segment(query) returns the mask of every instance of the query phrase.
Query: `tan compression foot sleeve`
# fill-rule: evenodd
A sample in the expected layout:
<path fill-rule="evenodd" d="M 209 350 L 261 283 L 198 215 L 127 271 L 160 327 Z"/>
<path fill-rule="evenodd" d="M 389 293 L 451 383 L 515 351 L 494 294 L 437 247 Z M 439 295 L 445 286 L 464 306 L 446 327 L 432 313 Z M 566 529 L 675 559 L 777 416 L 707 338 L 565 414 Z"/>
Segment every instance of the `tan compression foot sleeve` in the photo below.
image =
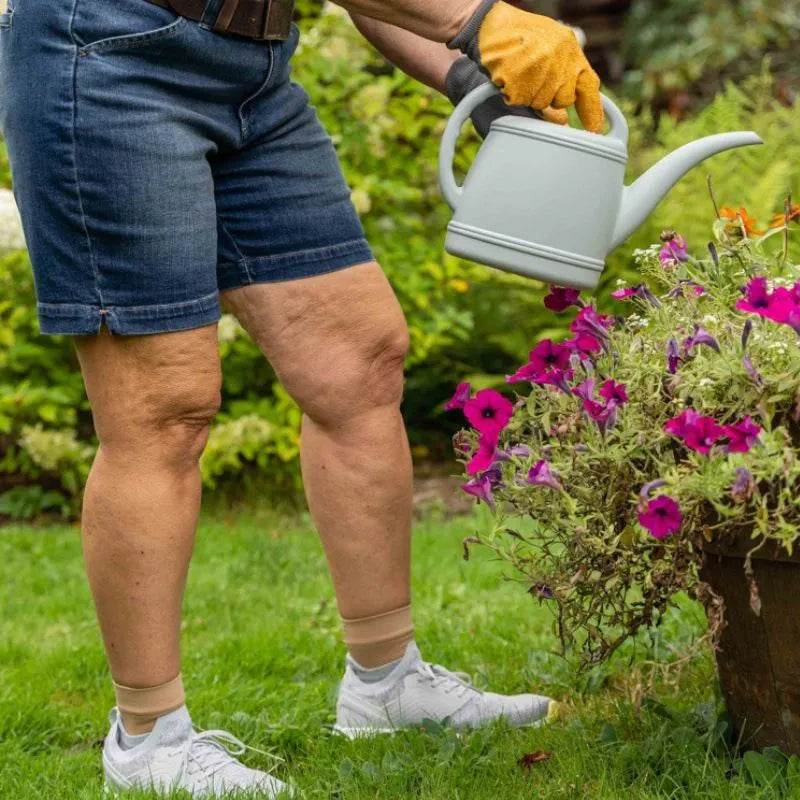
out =
<path fill-rule="evenodd" d="M 373 616 L 355 619 L 342 619 L 346 646 L 351 656 L 361 666 L 367 669 L 373 669 L 402 658 L 409 642 L 413 639 L 414 631 L 411 610 L 411 605 L 407 605 L 396 610 Z"/>
<path fill-rule="evenodd" d="M 140 688 L 125 687 L 114 682 L 114 688 L 118 707 L 124 728 L 129 735 L 138 735 L 146 733 L 152 730 L 157 719 L 181 707 L 185 701 L 185 696 L 181 674 L 169 682 L 154 687 Z"/>

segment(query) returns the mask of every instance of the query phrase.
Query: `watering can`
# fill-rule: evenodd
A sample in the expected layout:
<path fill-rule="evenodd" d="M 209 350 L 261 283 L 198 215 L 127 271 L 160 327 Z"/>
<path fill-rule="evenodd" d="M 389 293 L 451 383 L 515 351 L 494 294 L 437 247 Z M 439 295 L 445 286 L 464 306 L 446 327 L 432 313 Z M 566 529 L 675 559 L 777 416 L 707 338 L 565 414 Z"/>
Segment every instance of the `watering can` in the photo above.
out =
<path fill-rule="evenodd" d="M 638 228 L 668 191 L 688 170 L 713 154 L 736 147 L 764 143 L 754 132 L 734 132 L 708 136 L 680 147 L 656 164 L 630 186 L 623 185 L 627 157 L 628 125 L 622 112 L 606 95 L 601 98 L 611 128 L 605 136 L 528 117 L 504 116 L 494 122 L 461 187 L 452 172 L 456 143 L 461 128 L 474 109 L 499 90 L 490 82 L 473 90 L 457 106 L 446 127 L 440 150 L 439 174 L 442 193 L 455 214 L 448 227 L 445 249 L 456 256 L 558 285 L 591 290 L 598 284 L 606 256 Z"/>

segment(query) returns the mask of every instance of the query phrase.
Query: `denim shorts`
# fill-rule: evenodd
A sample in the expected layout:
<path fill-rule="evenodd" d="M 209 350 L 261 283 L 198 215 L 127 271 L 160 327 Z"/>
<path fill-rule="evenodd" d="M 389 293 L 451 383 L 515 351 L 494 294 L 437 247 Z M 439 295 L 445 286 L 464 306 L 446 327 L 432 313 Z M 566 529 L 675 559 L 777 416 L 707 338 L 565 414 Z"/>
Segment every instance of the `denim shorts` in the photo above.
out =
<path fill-rule="evenodd" d="M 221 0 L 208 0 L 205 18 L 194 22 L 145 0 L 10 0 L 7 12 L 0 15 L 0 129 L 7 144 L 14 191 L 34 272 L 41 332 L 51 334 L 94 334 L 104 322 L 113 334 L 149 334 L 199 327 L 219 320 L 219 291 L 254 283 L 294 280 L 373 260 L 333 147 L 303 89 L 290 79 L 290 60 L 300 37 L 295 26 L 288 41 L 263 42 L 210 30 Z"/>

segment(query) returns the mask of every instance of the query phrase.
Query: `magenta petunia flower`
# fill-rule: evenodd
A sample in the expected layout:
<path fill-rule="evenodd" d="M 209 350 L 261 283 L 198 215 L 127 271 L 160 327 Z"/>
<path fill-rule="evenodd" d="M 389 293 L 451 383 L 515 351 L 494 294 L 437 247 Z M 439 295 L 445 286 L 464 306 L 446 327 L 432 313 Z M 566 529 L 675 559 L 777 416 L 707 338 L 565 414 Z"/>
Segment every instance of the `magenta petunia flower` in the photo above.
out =
<path fill-rule="evenodd" d="M 578 334 L 585 333 L 590 334 L 602 343 L 606 339 L 608 335 L 607 331 L 614 325 L 614 318 L 609 315 L 599 314 L 594 306 L 588 305 L 582 308 L 569 327 L 571 331 Z"/>
<path fill-rule="evenodd" d="M 460 488 L 468 494 L 476 497 L 479 502 L 483 501 L 492 508 L 496 508 L 496 502 L 493 495 L 494 489 L 503 487 L 500 470 L 494 469 L 490 469 L 479 477 L 474 478 L 465 484 L 462 484 Z"/>
<path fill-rule="evenodd" d="M 594 398 L 596 383 L 596 378 L 588 378 L 573 388 L 572 393 L 584 400 L 590 400 Z"/>
<path fill-rule="evenodd" d="M 514 445 L 507 450 L 501 449 L 497 449 L 495 453 L 495 457 L 497 461 L 510 461 L 512 457 L 526 458 L 530 456 L 530 449 L 527 445 L 522 444 L 518 445 Z"/>
<path fill-rule="evenodd" d="M 639 509 L 638 518 L 641 525 L 656 539 L 663 539 L 679 530 L 683 519 L 679 504 L 671 497 L 664 494 L 649 501 L 645 509 Z"/>
<path fill-rule="evenodd" d="M 529 471 L 527 480 L 529 484 L 539 486 L 548 486 L 557 490 L 562 488 L 561 483 L 551 471 L 548 462 L 543 459 L 535 464 Z"/>
<path fill-rule="evenodd" d="M 679 263 L 688 261 L 688 247 L 685 240 L 682 236 L 676 235 L 664 244 L 659 253 L 659 259 L 663 267 L 667 268 L 676 266 Z"/>
<path fill-rule="evenodd" d="M 580 332 L 575 334 L 572 338 L 562 343 L 581 357 L 585 358 L 602 351 L 602 345 L 598 338 L 592 334 L 584 332 Z"/>
<path fill-rule="evenodd" d="M 579 297 L 581 290 L 551 285 L 549 294 L 544 298 L 544 303 L 545 307 L 557 313 L 562 312 L 571 306 L 575 305 L 581 307 L 583 304 Z"/>
<path fill-rule="evenodd" d="M 529 363 L 538 374 L 550 369 L 565 369 L 569 367 L 571 350 L 563 344 L 554 342 L 549 339 L 545 339 L 538 344 L 529 354 Z"/>
<path fill-rule="evenodd" d="M 520 367 L 514 374 L 505 376 L 506 382 L 511 383 L 525 381 L 532 381 L 538 374 L 534 367 L 529 363 Z"/>
<path fill-rule="evenodd" d="M 607 380 L 602 385 L 598 393 L 602 397 L 608 400 L 612 400 L 616 402 L 619 407 L 629 402 L 626 390 L 626 384 L 620 384 L 616 383 L 612 380 Z"/>
<path fill-rule="evenodd" d="M 471 388 L 469 382 L 463 382 L 458 384 L 454 394 L 450 400 L 446 402 L 444 406 L 445 410 L 449 410 L 462 409 L 471 396 Z"/>
<path fill-rule="evenodd" d="M 736 471 L 737 478 L 732 487 L 730 492 L 732 500 L 738 504 L 744 503 L 752 497 L 756 488 L 755 480 L 751 472 L 743 467 L 739 467 Z"/>
<path fill-rule="evenodd" d="M 594 400 L 584 399 L 582 403 L 583 407 L 587 414 L 598 426 L 603 433 L 608 430 L 612 430 L 616 426 L 617 412 L 617 404 L 614 400 L 610 400 L 605 403 L 600 403 Z"/>
<path fill-rule="evenodd" d="M 571 368 L 566 370 L 556 369 L 548 370 L 538 375 L 532 379 L 532 382 L 538 385 L 550 385 L 555 386 L 565 393 L 570 395 L 571 391 L 568 381 L 572 379 L 575 370 Z"/>
<path fill-rule="evenodd" d="M 499 431 L 490 430 L 482 433 L 479 438 L 479 446 L 475 453 L 467 465 L 467 470 L 471 476 L 489 469 L 496 460 L 496 451 Z"/>
<path fill-rule="evenodd" d="M 685 350 L 688 355 L 692 348 L 698 345 L 704 345 L 709 347 L 719 353 L 721 352 L 720 346 L 715 337 L 706 330 L 697 324 L 695 324 L 695 334 L 685 340 Z"/>
<path fill-rule="evenodd" d="M 616 300 L 625 300 L 639 295 L 639 287 L 624 287 L 612 292 L 610 296 Z"/>
<path fill-rule="evenodd" d="M 681 415 L 668 421 L 664 427 L 665 432 L 683 440 L 684 444 L 691 449 L 705 455 L 709 453 L 714 444 L 725 436 L 724 430 L 712 417 L 702 416 L 692 409 L 686 409 Z"/>
<path fill-rule="evenodd" d="M 752 446 L 756 443 L 761 432 L 761 427 L 753 421 L 749 415 L 740 422 L 733 425 L 727 425 L 723 427 L 724 435 L 728 437 L 729 441 L 727 448 L 728 452 L 741 453 L 745 453 L 749 452 Z"/>
<path fill-rule="evenodd" d="M 675 374 L 681 360 L 678 343 L 673 336 L 669 341 L 667 347 L 668 370 L 671 374 Z"/>
<path fill-rule="evenodd" d="M 484 389 L 477 392 L 475 397 L 466 402 L 463 409 L 466 417 L 473 426 L 482 433 L 491 432 L 498 432 L 505 428 L 512 416 L 514 408 L 512 403 L 498 392 L 492 389 Z"/>
<path fill-rule="evenodd" d="M 749 313 L 753 313 L 778 323 L 787 323 L 792 312 L 796 311 L 798 304 L 795 292 L 784 287 L 778 287 L 771 292 L 768 291 L 766 277 L 760 276 L 750 280 L 745 289 L 745 298 L 736 302 L 736 308 Z"/>
<path fill-rule="evenodd" d="M 690 426 L 686 432 L 684 439 L 686 446 L 702 454 L 707 455 L 715 443 L 719 441 L 724 436 L 724 432 L 721 426 L 711 417 L 705 416 L 699 418 L 695 424 Z"/>

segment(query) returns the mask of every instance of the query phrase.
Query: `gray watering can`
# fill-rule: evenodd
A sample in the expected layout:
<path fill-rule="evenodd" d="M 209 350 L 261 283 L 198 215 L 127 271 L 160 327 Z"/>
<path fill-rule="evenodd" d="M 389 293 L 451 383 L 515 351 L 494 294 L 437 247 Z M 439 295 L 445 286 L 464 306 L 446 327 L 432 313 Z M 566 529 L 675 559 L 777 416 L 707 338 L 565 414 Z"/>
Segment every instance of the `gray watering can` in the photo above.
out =
<path fill-rule="evenodd" d="M 439 178 L 444 197 L 455 213 L 448 227 L 445 250 L 460 257 L 558 285 L 591 290 L 597 285 L 607 255 L 637 229 L 667 192 L 691 168 L 712 155 L 731 148 L 764 143 L 754 132 L 725 133 L 706 137 L 680 147 L 651 168 L 630 186 L 623 186 L 627 157 L 628 125 L 621 111 L 607 96 L 601 99 L 611 128 L 605 136 L 532 118 L 507 115 L 494 122 L 461 187 L 457 183 L 452 170 L 458 133 L 474 109 L 499 90 L 489 82 L 469 93 L 455 110 L 446 127 L 440 149 Z"/>

